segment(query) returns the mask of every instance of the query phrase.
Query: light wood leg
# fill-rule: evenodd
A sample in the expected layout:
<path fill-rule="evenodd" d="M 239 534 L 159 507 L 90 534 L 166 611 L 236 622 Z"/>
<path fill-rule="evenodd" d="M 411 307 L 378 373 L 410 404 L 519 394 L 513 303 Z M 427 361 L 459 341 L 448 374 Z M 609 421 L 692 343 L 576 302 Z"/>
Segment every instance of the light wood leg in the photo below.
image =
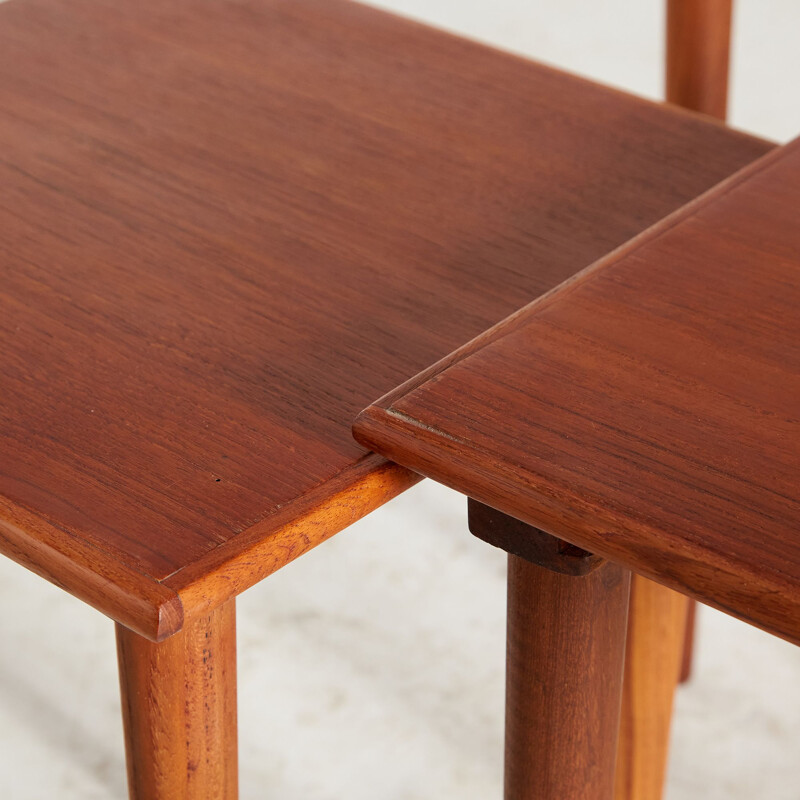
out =
<path fill-rule="evenodd" d="M 614 564 L 605 563 L 586 575 L 564 575 L 510 554 L 509 559 L 505 798 L 511 800 L 610 800 L 613 791 L 628 606 L 630 573 Z"/>
<path fill-rule="evenodd" d="M 727 106 L 730 40 L 732 9 L 732 0 L 667 0 L 667 11 L 666 97 L 668 101 L 721 119 L 725 119 Z"/>
<path fill-rule="evenodd" d="M 634 575 L 632 581 L 626 652 L 625 671 L 615 794 L 616 800 L 660 800 L 665 780 L 673 700 L 683 655 L 688 598 L 638 575 Z"/>
<path fill-rule="evenodd" d="M 684 683 L 691 678 L 696 640 L 696 623 L 698 606 L 698 602 L 692 599 L 688 599 L 685 627 L 685 633 L 679 678 L 679 682 Z"/>
<path fill-rule="evenodd" d="M 236 800 L 238 791 L 236 678 L 235 605 L 232 599 L 208 615 L 188 624 L 184 630 L 160 643 L 153 643 L 119 625 L 116 630 L 130 796 L 131 800 Z"/>

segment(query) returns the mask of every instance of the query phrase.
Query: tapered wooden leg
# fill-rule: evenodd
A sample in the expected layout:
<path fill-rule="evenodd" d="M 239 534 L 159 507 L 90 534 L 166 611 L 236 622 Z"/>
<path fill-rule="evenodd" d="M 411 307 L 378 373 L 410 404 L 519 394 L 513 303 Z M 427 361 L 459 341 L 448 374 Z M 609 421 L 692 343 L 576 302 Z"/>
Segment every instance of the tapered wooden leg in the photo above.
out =
<path fill-rule="evenodd" d="M 208 615 L 188 624 L 184 630 L 160 643 L 153 643 L 117 624 L 117 641 L 130 796 L 131 800 L 235 800 L 238 792 L 235 618 L 235 605 L 233 599 Z"/>
<path fill-rule="evenodd" d="M 673 700 L 683 654 L 688 598 L 638 575 L 633 575 L 626 652 L 625 674 L 615 793 L 616 800 L 661 800 L 665 780 Z"/>
<path fill-rule="evenodd" d="M 732 0 L 667 0 L 667 31 L 666 98 L 670 102 L 723 119 L 726 115 L 727 103 Z"/>
<path fill-rule="evenodd" d="M 508 622 L 505 798 L 511 800 L 607 800 L 613 795 L 629 593 L 630 572 L 607 562 L 585 575 L 564 575 L 510 554 L 508 582 Z"/>
<path fill-rule="evenodd" d="M 685 632 L 679 679 L 681 683 L 687 682 L 691 678 L 694 656 L 694 652 L 696 640 L 696 622 L 698 605 L 697 601 L 690 599 L 687 604 L 687 609 L 685 627 Z"/>

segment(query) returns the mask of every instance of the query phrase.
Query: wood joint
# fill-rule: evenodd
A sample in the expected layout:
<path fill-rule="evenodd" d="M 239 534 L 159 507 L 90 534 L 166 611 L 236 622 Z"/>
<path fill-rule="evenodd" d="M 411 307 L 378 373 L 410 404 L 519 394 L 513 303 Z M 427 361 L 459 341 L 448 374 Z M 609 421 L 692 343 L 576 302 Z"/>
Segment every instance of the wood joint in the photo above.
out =
<path fill-rule="evenodd" d="M 605 563 L 605 559 L 580 548 L 506 514 L 470 498 L 468 498 L 468 519 L 470 532 L 478 538 L 511 554 L 557 573 L 576 576 L 586 575 Z"/>

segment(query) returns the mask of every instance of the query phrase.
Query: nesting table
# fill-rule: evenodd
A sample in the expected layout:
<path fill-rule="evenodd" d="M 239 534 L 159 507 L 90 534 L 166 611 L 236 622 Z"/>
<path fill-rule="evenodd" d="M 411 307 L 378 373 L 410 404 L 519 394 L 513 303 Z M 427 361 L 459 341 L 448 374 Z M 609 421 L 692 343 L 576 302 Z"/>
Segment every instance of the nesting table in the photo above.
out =
<path fill-rule="evenodd" d="M 89 604 L 116 622 L 131 796 L 138 799 L 236 797 L 235 596 L 420 480 L 418 474 L 353 442 L 349 426 L 360 409 L 769 150 L 771 145 L 692 114 L 647 102 L 360 5 L 340 0 L 244 0 L 198 4 L 185 0 L 112 3 L 106 0 L 13 0 L 0 6 L 0 551 Z M 757 612 L 759 621 L 772 620 L 769 602 Z M 623 546 L 610 544 L 597 550 L 616 557 Z"/>
<path fill-rule="evenodd" d="M 798 140 L 755 163 L 368 408 L 355 424 L 357 438 L 387 456 L 473 497 L 470 520 L 473 533 L 509 551 L 507 735 L 507 797 L 611 797 L 613 786 L 625 640 L 629 569 L 680 591 L 800 645 L 800 247 L 800 144 Z"/>

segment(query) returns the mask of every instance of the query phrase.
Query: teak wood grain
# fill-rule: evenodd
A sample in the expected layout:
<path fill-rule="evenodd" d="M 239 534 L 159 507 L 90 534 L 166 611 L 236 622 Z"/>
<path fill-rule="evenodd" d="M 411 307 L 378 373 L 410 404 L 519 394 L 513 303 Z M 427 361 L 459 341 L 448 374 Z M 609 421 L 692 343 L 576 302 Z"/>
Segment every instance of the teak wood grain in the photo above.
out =
<path fill-rule="evenodd" d="M 209 614 L 199 616 L 176 635 L 160 643 L 150 642 L 122 625 L 117 625 L 117 644 L 130 800 L 235 800 L 238 796 L 237 710 L 235 601 L 230 600 Z"/>
<path fill-rule="evenodd" d="M 670 110 L 360 5 L 336 0 L 217 0 L 198 9 L 190 0 L 115 3 L 105 0 L 13 0 L 0 6 L 0 494 L 0 550 L 147 637 L 161 640 L 405 489 L 417 476 L 364 451 L 349 435 L 350 422 L 360 408 L 760 155 L 770 146 L 684 112 Z"/>
<path fill-rule="evenodd" d="M 800 644 L 800 313 L 800 143 L 799 139 L 743 171 L 367 409 L 354 426 L 358 439 L 391 458 L 523 521 Z"/>
<path fill-rule="evenodd" d="M 506 687 L 505 800 L 609 800 L 613 795 L 631 572 L 607 561 L 590 573 L 578 576 L 558 572 L 509 554 Z"/>

